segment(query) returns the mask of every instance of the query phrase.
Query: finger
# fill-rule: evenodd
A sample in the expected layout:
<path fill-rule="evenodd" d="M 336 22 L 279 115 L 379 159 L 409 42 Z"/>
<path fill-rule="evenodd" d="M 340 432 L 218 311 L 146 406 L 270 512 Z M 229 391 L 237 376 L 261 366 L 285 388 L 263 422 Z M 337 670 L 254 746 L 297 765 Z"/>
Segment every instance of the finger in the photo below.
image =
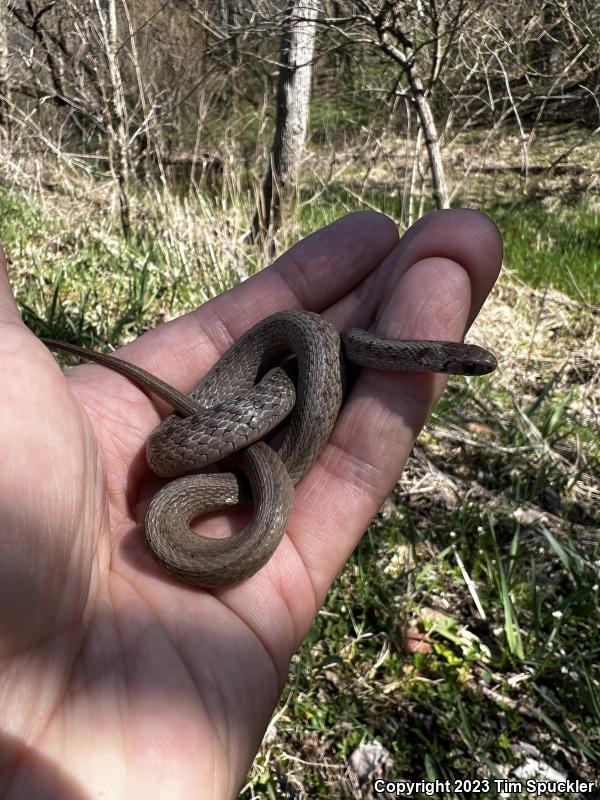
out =
<path fill-rule="evenodd" d="M 470 209 L 447 209 L 424 216 L 408 230 L 403 240 L 403 259 L 408 264 L 413 264 L 428 257 L 439 256 L 452 260 L 461 265 L 469 276 L 471 287 L 471 301 L 466 328 L 470 326 L 477 315 L 498 275 L 503 257 L 502 237 L 495 223 L 486 215 L 481 212 Z"/>
<path fill-rule="evenodd" d="M 419 430 L 445 385 L 444 376 L 428 374 L 400 375 L 364 370 L 344 408 L 328 445 L 307 477 L 296 489 L 295 513 L 292 519 L 293 544 L 311 579 L 317 603 L 321 601 L 330 584 L 397 480 Z M 393 272 L 393 261 L 402 274 L 395 285 L 392 281 L 388 300 L 382 304 L 373 330 L 380 335 L 391 338 L 460 339 L 468 322 L 481 304 L 483 295 L 489 291 L 498 272 L 501 247 L 490 236 L 487 253 L 478 251 L 476 258 L 469 261 L 469 253 L 459 254 L 460 262 L 439 256 L 421 259 L 406 270 L 401 246 L 389 258 L 388 268 Z M 281 557 L 294 559 L 295 555 L 289 548 Z"/>
<path fill-rule="evenodd" d="M 502 261 L 502 240 L 499 230 L 492 220 L 483 213 L 469 209 L 449 209 L 429 214 L 419 220 L 407 231 L 398 244 L 385 259 L 379 269 L 366 276 L 365 280 L 327 312 L 326 316 L 340 330 L 356 327 L 372 327 L 383 313 L 388 301 L 391 289 L 397 285 L 403 275 L 413 264 L 437 256 L 455 261 L 464 269 L 469 278 L 471 286 L 471 301 L 466 328 L 472 324 L 498 274 Z M 432 338 L 417 328 L 406 334 L 405 338 Z"/>

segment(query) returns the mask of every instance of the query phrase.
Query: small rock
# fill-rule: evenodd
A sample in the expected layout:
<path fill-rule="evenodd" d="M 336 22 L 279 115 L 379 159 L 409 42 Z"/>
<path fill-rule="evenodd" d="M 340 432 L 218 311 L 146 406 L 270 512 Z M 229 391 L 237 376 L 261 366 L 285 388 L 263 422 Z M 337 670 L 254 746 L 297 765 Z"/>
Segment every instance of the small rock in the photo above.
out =
<path fill-rule="evenodd" d="M 567 781 L 567 776 L 553 768 L 545 762 L 529 757 L 527 757 L 524 763 L 513 770 L 513 776 L 520 780 L 536 779 L 546 781 Z"/>
<path fill-rule="evenodd" d="M 383 774 L 385 768 L 390 762 L 390 753 L 376 740 L 371 743 L 362 743 L 354 750 L 350 757 L 350 765 L 355 772 L 361 785 L 372 781 Z"/>
<path fill-rule="evenodd" d="M 512 775 L 520 780 L 534 779 L 548 781 L 566 781 L 568 776 L 558 771 L 543 761 L 540 751 L 531 743 L 523 741 L 519 741 L 517 745 L 510 747 L 516 755 L 526 754 L 525 762 L 512 771 Z"/>

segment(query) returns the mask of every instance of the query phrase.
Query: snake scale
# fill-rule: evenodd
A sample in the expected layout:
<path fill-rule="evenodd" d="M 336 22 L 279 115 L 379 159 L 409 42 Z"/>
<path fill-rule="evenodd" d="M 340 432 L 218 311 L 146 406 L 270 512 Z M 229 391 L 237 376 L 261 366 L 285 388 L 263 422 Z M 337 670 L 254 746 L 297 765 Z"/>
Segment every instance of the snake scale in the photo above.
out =
<path fill-rule="evenodd" d="M 315 312 L 288 309 L 265 318 L 240 337 L 187 396 L 142 369 L 119 358 L 51 339 L 43 339 L 46 345 L 101 364 L 117 371 L 169 403 L 174 410 L 147 438 L 146 463 L 158 476 L 178 478 L 165 485 L 151 500 L 145 518 L 146 541 L 160 565 L 179 580 L 200 587 L 216 587 L 232 584 L 251 576 L 267 562 L 281 540 L 292 505 L 294 486 L 304 477 L 329 438 L 340 411 L 349 364 L 381 370 L 477 375 L 489 373 L 498 365 L 493 354 L 477 345 L 449 342 L 382 339 L 362 330 L 353 329 L 340 333 Z M 208 538 L 192 531 L 189 524 L 199 515 L 251 500 L 254 506 L 253 518 L 240 533 L 225 539 Z M 235 454 L 234 461 L 243 473 L 186 474 Z M 279 451 L 259 440 L 289 416 L 287 431 Z"/>

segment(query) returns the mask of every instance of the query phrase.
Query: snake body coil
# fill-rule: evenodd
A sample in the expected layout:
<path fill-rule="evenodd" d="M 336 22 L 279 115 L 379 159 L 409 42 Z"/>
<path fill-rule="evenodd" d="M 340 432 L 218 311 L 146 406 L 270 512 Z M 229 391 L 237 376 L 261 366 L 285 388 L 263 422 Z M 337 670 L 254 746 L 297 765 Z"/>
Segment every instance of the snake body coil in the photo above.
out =
<path fill-rule="evenodd" d="M 146 458 L 151 470 L 164 477 L 178 477 L 160 490 L 150 503 L 145 518 L 146 537 L 151 550 L 162 567 L 182 581 L 207 588 L 232 584 L 252 575 L 268 561 L 281 540 L 292 505 L 294 485 L 304 477 L 329 438 L 341 408 L 346 361 L 379 370 L 439 372 L 480 376 L 496 368 L 494 355 L 477 346 L 458 343 L 382 339 L 355 328 L 341 335 L 319 315 L 308 311 L 288 310 L 273 314 L 248 330 L 217 362 L 189 395 L 182 394 L 142 369 L 120 359 L 61 342 L 44 338 L 45 344 L 102 364 L 127 376 L 171 404 L 177 413 L 168 416 L 147 438 Z M 190 522 L 201 514 L 235 505 L 252 498 L 255 514 L 241 533 L 226 539 L 207 538 L 191 530 Z M 190 472 L 233 454 L 248 481 L 233 473 L 186 475 Z M 277 452 L 259 440 L 289 415 L 289 424 L 282 446 Z M 297 361 L 297 371 L 284 362 L 293 355 Z"/>

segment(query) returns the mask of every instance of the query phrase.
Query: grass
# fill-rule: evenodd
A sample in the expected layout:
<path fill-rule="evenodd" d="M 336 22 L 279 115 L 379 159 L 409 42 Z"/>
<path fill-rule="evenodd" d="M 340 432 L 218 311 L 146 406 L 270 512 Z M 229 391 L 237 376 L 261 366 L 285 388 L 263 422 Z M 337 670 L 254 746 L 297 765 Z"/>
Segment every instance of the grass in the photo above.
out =
<path fill-rule="evenodd" d="M 526 283 L 537 288 L 553 287 L 564 292 L 576 300 L 598 306 L 600 302 L 600 212 L 589 208 L 589 204 L 580 201 L 551 213 L 534 201 L 529 201 L 514 208 L 510 206 L 492 208 L 487 211 L 502 231 L 505 244 L 505 258 L 518 277 Z"/>
<path fill-rule="evenodd" d="M 480 206 L 497 224 L 503 235 L 505 251 L 505 261 L 514 276 L 528 285 L 542 290 L 552 288 L 562 291 L 576 301 L 596 306 L 600 306 L 600 211 L 590 209 L 588 202 L 582 201 L 550 213 L 535 200 L 527 200 L 514 207 L 514 203 Z M 327 199 L 324 208 L 315 203 L 307 203 L 301 210 L 301 227 L 307 231 L 317 228 L 346 213 L 366 207 L 376 209 L 396 219 L 401 217 L 401 203 L 397 193 L 375 187 L 360 191 L 336 184 L 328 186 L 324 194 Z"/>
<path fill-rule="evenodd" d="M 368 797 L 373 773 L 365 770 L 362 785 L 359 758 L 368 751 L 388 779 L 491 779 L 511 776 L 526 753 L 570 778 L 593 779 L 600 777 L 600 724 L 599 611 L 600 443 L 597 431 L 597 323 L 599 228 L 592 197 L 575 200 L 568 185 L 549 211 L 540 198 L 522 196 L 514 173 L 486 185 L 478 177 L 464 187 L 461 203 L 487 208 L 505 235 L 507 272 L 471 339 L 489 344 L 500 356 L 501 370 L 489 379 L 453 380 L 419 441 L 393 496 L 360 543 L 293 661 L 284 695 L 240 798 Z M 11 259 L 11 274 L 25 322 L 37 333 L 92 345 L 121 343 L 219 293 L 261 267 L 267 256 L 244 242 L 253 197 L 233 183 L 214 201 L 199 193 L 172 195 L 149 191 L 133 200 L 134 233 L 127 242 L 120 235 L 106 192 L 91 185 L 77 197 L 19 192 L 0 194 L 0 236 Z M 300 236 L 355 208 L 377 207 L 398 218 L 401 212 L 396 175 L 376 175 L 366 183 L 360 178 L 361 163 L 352 161 L 343 175 L 329 180 L 317 166 L 304 187 L 296 221 L 279 236 L 279 252 Z M 473 134 L 464 147 L 481 148 Z"/>
<path fill-rule="evenodd" d="M 266 257 L 256 250 L 240 265 L 238 240 L 243 232 L 240 228 L 243 208 L 237 214 L 221 210 L 221 222 L 214 224 L 220 213 L 201 196 L 192 208 L 189 199 L 167 195 L 160 205 L 146 195 L 143 216 L 139 217 L 132 236 L 125 241 L 113 216 L 98 216 L 96 208 L 85 207 L 80 212 L 67 201 L 64 209 L 42 207 L 25 196 L 0 196 L 0 236 L 14 266 L 15 290 L 25 321 L 37 334 L 66 339 L 94 346 L 99 343 L 120 344 L 224 291 L 266 263 Z M 169 227 L 164 226 L 164 217 L 169 217 Z"/>

